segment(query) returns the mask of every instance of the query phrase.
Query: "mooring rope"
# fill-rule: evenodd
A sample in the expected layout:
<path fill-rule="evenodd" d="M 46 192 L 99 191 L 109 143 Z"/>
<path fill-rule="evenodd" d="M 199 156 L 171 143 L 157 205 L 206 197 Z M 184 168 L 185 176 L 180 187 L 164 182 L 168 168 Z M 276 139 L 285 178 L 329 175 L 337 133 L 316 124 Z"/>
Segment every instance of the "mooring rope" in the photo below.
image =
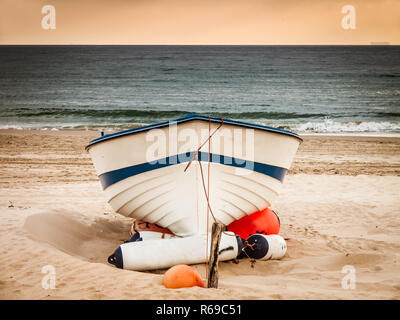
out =
<path fill-rule="evenodd" d="M 206 231 L 207 229 L 206 238 L 206 270 L 208 270 L 209 266 L 208 243 L 209 227 L 209 214 L 211 209 L 210 206 L 209 202 L 210 190 L 210 162 L 211 146 L 212 140 L 210 136 L 211 132 L 211 127 L 210 116 L 208 116 L 208 133 L 209 137 L 208 141 L 208 177 L 207 200 L 207 204 L 206 225 Z M 207 278 L 207 284 L 208 282 L 208 272 L 206 272 Z"/>
<path fill-rule="evenodd" d="M 206 230 L 207 228 L 206 243 L 206 269 L 208 269 L 209 258 L 208 253 L 208 245 L 209 223 L 209 215 L 210 213 L 214 221 L 216 224 L 217 220 L 214 214 L 210 204 L 209 192 L 210 190 L 210 182 L 211 146 L 212 136 L 220 129 L 224 122 L 222 118 L 220 118 L 221 122 L 219 126 L 211 133 L 211 123 L 210 116 L 208 116 L 209 128 L 209 133 L 208 137 L 198 148 L 193 154 L 192 158 L 187 165 L 184 170 L 185 173 L 191 164 L 193 160 L 198 160 L 201 176 L 203 188 L 203 191 L 207 201 Z M 198 157 L 200 149 L 208 142 L 209 146 L 208 151 L 208 177 L 207 188 L 206 188 L 204 176 L 203 169 L 200 159 Z M 254 251 L 253 247 L 255 244 L 250 245 L 246 239 L 245 245 L 241 250 L 246 256 L 250 258 L 245 250 L 248 246 Z M 240 236 L 233 231 L 233 234 L 222 231 L 225 234 L 229 236 Z M 208 272 L 206 272 L 206 279 L 208 282 Z"/>
<path fill-rule="evenodd" d="M 215 129 L 211 135 L 209 133 L 209 136 L 206 141 L 203 142 L 194 153 L 192 157 L 192 158 L 187 165 L 184 170 L 185 173 L 186 171 L 194 159 L 195 161 L 196 157 L 198 160 L 198 153 L 203 146 L 208 142 L 209 142 L 212 137 L 220 128 L 223 124 L 223 120 L 221 117 L 221 122 L 219 126 Z M 209 118 L 209 124 L 210 122 L 210 116 Z"/>

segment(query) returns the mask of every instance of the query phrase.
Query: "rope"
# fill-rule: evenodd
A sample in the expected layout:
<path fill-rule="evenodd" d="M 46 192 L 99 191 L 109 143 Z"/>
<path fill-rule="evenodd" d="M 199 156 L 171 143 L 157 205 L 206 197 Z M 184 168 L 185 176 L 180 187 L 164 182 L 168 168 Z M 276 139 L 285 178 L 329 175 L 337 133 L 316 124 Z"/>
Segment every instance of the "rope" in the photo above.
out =
<path fill-rule="evenodd" d="M 220 118 L 221 122 L 220 124 L 214 131 L 211 135 L 209 133 L 209 136 L 207 140 L 202 143 L 194 153 L 192 158 L 189 162 L 185 169 L 184 170 L 185 173 L 186 171 L 194 159 L 195 161 L 196 157 L 198 159 L 197 155 L 201 148 L 209 141 L 210 141 L 211 137 L 216 133 L 223 124 L 223 120 L 224 119 Z M 209 118 L 209 124 L 210 122 L 210 116 Z"/>
<path fill-rule="evenodd" d="M 214 222 L 218 222 L 217 221 L 211 207 L 210 202 L 209 196 L 210 186 L 210 168 L 211 146 L 212 136 L 220 129 L 224 122 L 222 118 L 220 118 L 221 122 L 219 126 L 211 133 L 211 125 L 210 116 L 208 116 L 209 128 L 209 135 L 207 139 L 203 142 L 193 154 L 192 159 L 188 163 L 184 170 L 186 172 L 193 160 L 198 160 L 201 175 L 204 194 L 206 198 L 207 202 L 207 210 L 206 221 L 207 225 L 206 248 L 206 268 L 208 269 L 208 242 L 209 220 L 209 214 L 211 214 Z M 201 149 L 207 142 L 209 143 L 208 158 L 208 179 L 207 188 L 206 188 L 203 169 L 201 162 L 198 157 L 199 152 Z M 249 247 L 254 251 L 253 246 L 256 244 L 250 245 L 246 240 L 245 242 L 246 246 L 242 250 L 247 257 L 250 258 L 244 249 Z M 225 235 L 232 236 L 240 236 L 233 232 L 233 234 L 222 231 Z M 207 280 L 208 282 L 208 274 L 206 271 Z"/>
<path fill-rule="evenodd" d="M 207 200 L 207 204 L 206 225 L 206 231 L 207 229 L 206 236 L 206 246 L 205 250 L 206 250 L 205 254 L 206 258 L 206 270 L 210 269 L 209 268 L 209 260 L 208 247 L 209 223 L 209 218 L 210 206 L 209 201 L 210 173 L 210 162 L 211 144 L 212 138 L 211 140 L 210 134 L 211 130 L 210 129 L 210 118 L 208 115 L 208 137 L 209 135 L 208 142 L 208 184 L 207 193 L 205 190 L 204 179 L 201 165 L 201 161 L 199 161 L 201 169 L 202 178 L 204 191 L 206 195 Z M 206 278 L 208 284 L 208 280 L 209 282 L 208 272 L 206 272 Z"/>
<path fill-rule="evenodd" d="M 244 249 L 248 247 L 250 247 L 252 251 L 256 250 L 253 248 L 256 243 L 251 244 L 250 245 L 246 239 L 245 241 L 246 247 L 242 248 Z"/>

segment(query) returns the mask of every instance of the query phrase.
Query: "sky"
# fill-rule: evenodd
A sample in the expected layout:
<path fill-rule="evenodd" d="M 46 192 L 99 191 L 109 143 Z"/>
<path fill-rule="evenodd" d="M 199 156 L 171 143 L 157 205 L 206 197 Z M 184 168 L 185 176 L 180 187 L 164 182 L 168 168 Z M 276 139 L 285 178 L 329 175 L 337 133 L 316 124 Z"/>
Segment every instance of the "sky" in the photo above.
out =
<path fill-rule="evenodd" d="M 22 0 L 0 0 L 0 44 L 81 44 L 152 45 L 364 45 L 373 42 L 388 42 L 394 45 L 400 45 L 400 0 L 213 0 Z M 349 29 L 342 28 L 342 20 L 350 12 L 342 13 L 342 8 L 347 5 L 353 6 L 355 13 L 355 25 Z M 41 20 L 47 21 L 48 12 L 42 13 L 42 8 L 47 5 L 55 7 L 55 29 L 44 29 Z"/>

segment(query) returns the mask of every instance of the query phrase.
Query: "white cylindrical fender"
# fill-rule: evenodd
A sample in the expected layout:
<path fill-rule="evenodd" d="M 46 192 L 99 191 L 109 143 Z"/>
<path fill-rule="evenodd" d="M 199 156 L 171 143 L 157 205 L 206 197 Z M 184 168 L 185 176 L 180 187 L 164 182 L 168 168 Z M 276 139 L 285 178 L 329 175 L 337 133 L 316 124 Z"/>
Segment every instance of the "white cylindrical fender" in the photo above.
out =
<path fill-rule="evenodd" d="M 120 268 L 139 271 L 161 269 L 168 268 L 174 265 L 181 264 L 191 264 L 204 263 L 209 255 L 211 242 L 210 235 L 208 241 L 208 247 L 206 251 L 207 241 L 207 235 L 194 235 L 194 236 L 183 238 L 176 238 L 131 242 L 124 243 L 117 248 L 113 255 L 109 257 L 108 262 L 115 265 Z M 224 261 L 234 259 L 238 256 L 243 247 L 242 239 L 231 232 L 221 233 L 221 239 L 219 249 L 219 260 Z"/>
<path fill-rule="evenodd" d="M 244 250 L 248 257 L 261 260 L 278 259 L 283 258 L 287 250 L 286 242 L 282 236 L 278 235 L 272 235 L 256 234 L 252 234 L 247 240 L 247 245 Z"/>

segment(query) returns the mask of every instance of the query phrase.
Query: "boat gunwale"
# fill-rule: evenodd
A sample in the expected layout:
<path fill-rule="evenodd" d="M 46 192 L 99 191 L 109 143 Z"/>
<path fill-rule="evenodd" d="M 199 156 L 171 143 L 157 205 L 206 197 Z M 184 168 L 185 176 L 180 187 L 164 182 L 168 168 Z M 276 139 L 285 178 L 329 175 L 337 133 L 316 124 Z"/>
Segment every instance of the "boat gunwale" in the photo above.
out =
<path fill-rule="evenodd" d="M 114 139 L 119 137 L 142 132 L 157 128 L 161 128 L 170 125 L 170 123 L 174 123 L 178 124 L 194 120 L 209 121 L 218 123 L 222 123 L 239 126 L 262 130 L 274 133 L 281 134 L 293 137 L 301 141 L 302 143 L 303 139 L 296 133 L 292 132 L 288 130 L 282 129 L 256 124 L 240 121 L 228 119 L 224 119 L 215 117 L 210 117 L 202 115 L 194 114 L 189 114 L 181 118 L 174 120 L 170 120 L 144 126 L 134 128 L 113 133 L 101 136 L 89 142 L 89 144 L 84 148 L 87 150 L 92 146 L 98 143 Z"/>

